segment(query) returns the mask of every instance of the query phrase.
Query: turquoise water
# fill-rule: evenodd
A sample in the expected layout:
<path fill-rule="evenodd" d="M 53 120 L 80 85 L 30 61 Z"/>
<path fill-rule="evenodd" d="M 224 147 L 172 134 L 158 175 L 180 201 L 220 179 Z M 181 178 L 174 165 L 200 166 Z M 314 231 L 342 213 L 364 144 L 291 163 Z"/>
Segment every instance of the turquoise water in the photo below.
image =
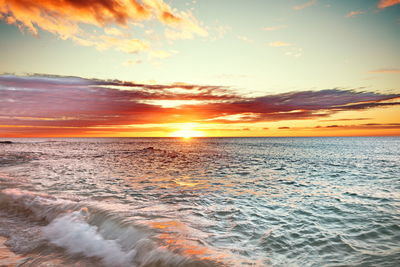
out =
<path fill-rule="evenodd" d="M 395 266 L 400 264 L 400 137 L 347 137 L 343 138 L 203 138 L 186 140 L 167 138 L 15 139 L 12 144 L 0 144 L 0 234 L 9 238 L 6 244 L 14 251 L 27 256 L 25 264 L 30 267 L 53 262 L 67 266 L 309 266 Z"/>

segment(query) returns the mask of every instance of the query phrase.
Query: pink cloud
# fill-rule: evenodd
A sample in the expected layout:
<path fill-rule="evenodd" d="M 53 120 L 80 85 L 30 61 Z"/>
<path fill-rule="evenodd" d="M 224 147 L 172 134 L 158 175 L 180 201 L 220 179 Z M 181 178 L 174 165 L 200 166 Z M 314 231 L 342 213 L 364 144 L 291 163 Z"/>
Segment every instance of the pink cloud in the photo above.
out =
<path fill-rule="evenodd" d="M 267 95 L 260 97 L 248 97 L 232 93 L 228 88 L 220 86 L 188 84 L 183 83 L 167 84 L 143 84 L 126 81 L 112 80 L 86 79 L 78 77 L 71 77 L 43 75 L 28 76 L 0 75 L 0 129 L 2 133 L 8 133 L 26 131 L 31 133 L 48 131 L 53 132 L 68 133 L 102 129 L 107 132 L 111 129 L 129 131 L 125 126 L 185 122 L 224 123 L 229 124 L 259 122 L 323 118 L 327 118 L 331 115 L 342 111 L 370 109 L 369 108 L 399 105 L 395 100 L 400 94 L 387 94 L 334 89 L 315 91 L 301 91 Z M 166 106 L 157 104 L 159 100 L 168 101 L 179 101 L 183 103 L 176 106 Z"/>

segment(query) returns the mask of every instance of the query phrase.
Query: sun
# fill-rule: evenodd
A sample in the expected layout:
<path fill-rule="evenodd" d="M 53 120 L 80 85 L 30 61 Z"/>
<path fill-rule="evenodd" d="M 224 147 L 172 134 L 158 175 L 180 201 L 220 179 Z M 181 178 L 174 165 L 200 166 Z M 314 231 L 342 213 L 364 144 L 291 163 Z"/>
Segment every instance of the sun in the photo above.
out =
<path fill-rule="evenodd" d="M 179 130 L 175 131 L 170 134 L 171 137 L 179 137 L 183 138 L 188 139 L 195 137 L 204 137 L 205 135 L 205 133 L 194 129 L 197 125 L 196 125 L 192 123 L 187 123 L 183 125 L 182 125 Z"/>
<path fill-rule="evenodd" d="M 180 131 L 176 131 L 172 133 L 171 132 L 171 137 L 179 137 L 187 139 L 194 137 L 202 137 L 204 136 L 203 132 L 191 130 L 178 130 Z"/>

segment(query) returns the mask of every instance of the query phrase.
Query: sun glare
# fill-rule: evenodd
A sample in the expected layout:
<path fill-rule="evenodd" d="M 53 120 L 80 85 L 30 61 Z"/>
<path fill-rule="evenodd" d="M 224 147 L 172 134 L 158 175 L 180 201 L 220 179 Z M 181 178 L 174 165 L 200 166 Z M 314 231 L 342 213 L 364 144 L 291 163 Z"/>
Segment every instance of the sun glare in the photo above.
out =
<path fill-rule="evenodd" d="M 170 136 L 173 137 L 179 137 L 187 139 L 189 139 L 193 137 L 201 137 L 205 136 L 204 132 L 196 130 L 194 130 L 195 126 L 194 124 L 190 123 L 182 126 L 181 129 L 171 133 Z"/>

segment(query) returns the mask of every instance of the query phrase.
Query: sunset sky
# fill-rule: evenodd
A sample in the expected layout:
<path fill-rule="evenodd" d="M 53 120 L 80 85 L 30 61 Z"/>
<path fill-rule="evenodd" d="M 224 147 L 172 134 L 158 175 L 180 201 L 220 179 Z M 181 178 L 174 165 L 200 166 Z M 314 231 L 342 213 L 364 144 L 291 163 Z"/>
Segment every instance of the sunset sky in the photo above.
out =
<path fill-rule="evenodd" d="M 169 1 L 157 0 L 0 0 L 0 137 L 139 136 L 326 136 L 400 135 L 400 0 L 251 0 L 173 0 Z"/>

